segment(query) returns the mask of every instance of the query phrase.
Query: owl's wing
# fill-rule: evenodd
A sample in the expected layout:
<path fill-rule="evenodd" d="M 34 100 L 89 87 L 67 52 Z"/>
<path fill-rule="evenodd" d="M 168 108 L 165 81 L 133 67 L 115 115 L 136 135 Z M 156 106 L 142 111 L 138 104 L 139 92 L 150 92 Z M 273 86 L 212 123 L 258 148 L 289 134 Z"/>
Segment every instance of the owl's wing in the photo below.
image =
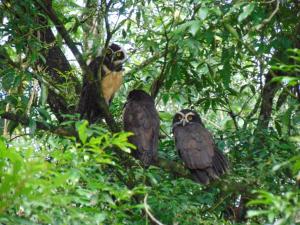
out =
<path fill-rule="evenodd" d="M 183 127 L 175 127 L 174 132 L 176 142 L 176 146 L 179 152 L 180 156 L 186 165 L 190 169 L 204 169 L 212 166 L 212 163 L 214 155 L 214 144 L 212 136 L 207 129 L 202 126 L 202 125 L 198 123 L 194 123 Z"/>
<path fill-rule="evenodd" d="M 146 167 L 157 160 L 157 151 L 159 131 L 159 118 L 156 110 L 153 104 L 147 103 L 142 104 L 134 101 L 130 101 L 125 105 L 123 117 L 124 123 L 124 130 L 133 132 L 135 134 L 129 138 L 129 141 L 138 148 L 132 153 L 143 162 Z"/>
<path fill-rule="evenodd" d="M 214 143 L 213 138 L 209 131 L 205 127 L 197 123 L 193 123 L 195 124 L 190 124 L 184 127 L 177 127 L 174 130 L 174 134 L 177 148 L 179 152 L 180 156 L 186 165 L 191 171 L 192 174 L 197 181 L 204 184 L 208 184 L 211 179 L 217 179 L 221 175 L 225 173 L 228 168 L 228 162 L 226 158 L 223 154 L 217 147 Z"/>
<path fill-rule="evenodd" d="M 88 82 L 88 78 L 85 76 L 83 80 L 83 82 L 80 99 L 79 102 L 77 111 L 80 113 L 82 119 L 83 118 L 89 120 L 89 122 L 93 123 L 99 120 L 103 117 L 103 113 L 101 112 L 100 107 L 98 102 L 99 98 L 99 89 L 97 81 L 92 83 Z M 97 79 L 97 73 L 101 59 L 101 57 L 98 57 L 91 61 L 89 65 L 89 67 L 93 73 L 94 77 L 94 79 Z"/>

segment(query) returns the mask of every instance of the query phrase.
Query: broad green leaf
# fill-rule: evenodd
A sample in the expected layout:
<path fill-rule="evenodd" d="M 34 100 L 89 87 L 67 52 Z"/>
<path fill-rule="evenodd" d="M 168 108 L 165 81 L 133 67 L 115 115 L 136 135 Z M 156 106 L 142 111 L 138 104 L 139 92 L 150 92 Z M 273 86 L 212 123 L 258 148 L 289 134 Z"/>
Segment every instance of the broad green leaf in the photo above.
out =
<path fill-rule="evenodd" d="M 199 31 L 200 27 L 201 26 L 200 21 L 195 20 L 195 21 L 190 22 L 190 26 L 189 30 L 192 35 L 195 36 L 198 31 Z"/>
<path fill-rule="evenodd" d="M 200 19 L 203 20 L 205 20 L 207 18 L 208 12 L 208 8 L 204 7 L 201 7 L 199 10 L 198 14 Z"/>
<path fill-rule="evenodd" d="M 238 17 L 238 21 L 240 22 L 247 18 L 253 11 L 255 7 L 255 3 L 251 3 L 243 7 L 243 11 Z"/>
<path fill-rule="evenodd" d="M 88 136 L 87 131 L 88 121 L 84 120 L 84 121 L 77 122 L 76 125 L 77 133 L 78 131 L 80 141 L 84 144 L 86 143 Z"/>

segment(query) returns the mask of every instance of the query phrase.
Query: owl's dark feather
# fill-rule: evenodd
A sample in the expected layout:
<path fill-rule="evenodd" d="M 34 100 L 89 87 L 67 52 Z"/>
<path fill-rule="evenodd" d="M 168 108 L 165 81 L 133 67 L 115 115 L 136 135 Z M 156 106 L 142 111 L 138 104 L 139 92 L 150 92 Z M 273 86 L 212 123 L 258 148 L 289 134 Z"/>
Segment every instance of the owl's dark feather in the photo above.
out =
<path fill-rule="evenodd" d="M 176 147 L 178 150 L 180 156 L 183 161 L 188 169 L 190 169 L 191 173 L 196 181 L 204 184 L 208 184 L 212 180 L 216 179 L 226 172 L 228 168 L 228 162 L 223 153 L 219 151 L 214 143 L 213 138 L 209 131 L 205 128 L 202 122 L 191 122 L 184 126 L 178 125 L 173 128 L 173 131 L 175 139 Z"/>
<path fill-rule="evenodd" d="M 129 131 L 135 134 L 129 138 L 130 143 L 134 144 L 138 148 L 135 150 L 133 150 L 133 155 L 141 161 L 146 167 L 156 162 L 157 158 L 157 153 L 159 130 L 159 117 L 155 107 L 154 101 L 152 97 L 145 92 L 141 90 L 134 90 L 129 93 L 124 109 L 123 117 L 124 129 L 125 131 Z"/>
<path fill-rule="evenodd" d="M 98 103 L 99 97 L 99 82 L 96 80 L 98 79 L 97 74 L 100 62 L 101 62 L 101 57 L 98 57 L 90 63 L 89 66 L 94 76 L 94 82 L 88 82 L 87 77 L 85 77 L 84 76 L 82 89 L 79 103 L 78 107 L 78 111 L 81 116 L 81 118 L 87 119 L 90 123 L 94 123 L 95 122 L 103 117 L 101 110 Z M 101 74 L 105 75 L 105 73 L 103 69 L 102 68 L 101 73 Z"/>

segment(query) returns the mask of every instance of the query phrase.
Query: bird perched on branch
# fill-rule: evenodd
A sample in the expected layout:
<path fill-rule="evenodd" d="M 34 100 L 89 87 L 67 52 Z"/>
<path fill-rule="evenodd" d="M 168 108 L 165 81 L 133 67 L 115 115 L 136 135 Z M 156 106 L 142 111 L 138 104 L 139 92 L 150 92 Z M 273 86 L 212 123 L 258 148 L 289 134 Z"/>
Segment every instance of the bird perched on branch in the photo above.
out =
<path fill-rule="evenodd" d="M 132 132 L 134 135 L 129 138 L 129 142 L 135 145 L 137 149 L 133 151 L 133 155 L 141 161 L 144 165 L 146 167 L 156 162 L 157 158 L 157 152 L 159 132 L 159 117 L 157 112 L 155 108 L 154 99 L 149 95 L 145 92 L 141 90 L 132 90 L 127 97 L 127 101 L 124 107 L 123 118 L 124 130 Z"/>
<path fill-rule="evenodd" d="M 99 100 L 99 87 L 101 87 L 102 93 L 106 103 L 108 105 L 110 104 L 115 94 L 119 89 L 122 84 L 123 78 L 123 64 L 125 61 L 127 56 L 125 51 L 122 47 L 118 45 L 113 43 L 107 47 L 106 51 L 99 56 L 92 60 L 89 66 L 94 76 L 94 82 L 89 81 L 86 76 L 84 79 L 83 84 L 78 110 L 82 118 L 88 119 L 90 122 L 94 122 L 99 119 L 103 116 L 101 110 L 97 101 Z M 101 68 L 100 69 L 101 63 L 103 63 Z M 101 77 L 101 80 L 98 79 Z"/>
<path fill-rule="evenodd" d="M 218 178 L 227 171 L 228 167 L 228 162 L 226 158 L 223 154 L 217 147 L 214 142 L 213 138 L 211 134 L 204 126 L 199 115 L 194 111 L 188 109 L 184 109 L 176 113 L 173 119 L 173 132 L 175 139 L 175 143 L 180 157 L 183 161 L 185 165 L 190 171 L 195 180 L 200 183 L 205 184 L 209 184 L 210 181 Z"/>

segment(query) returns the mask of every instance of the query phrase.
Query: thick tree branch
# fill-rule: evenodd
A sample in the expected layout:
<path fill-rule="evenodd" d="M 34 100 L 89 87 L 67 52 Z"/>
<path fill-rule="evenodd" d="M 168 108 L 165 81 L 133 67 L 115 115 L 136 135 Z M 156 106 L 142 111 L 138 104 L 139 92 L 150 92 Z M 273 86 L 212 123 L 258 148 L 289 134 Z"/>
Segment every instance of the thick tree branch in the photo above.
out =
<path fill-rule="evenodd" d="M 78 49 L 76 45 L 71 38 L 68 32 L 63 24 L 59 19 L 53 9 L 50 3 L 46 5 L 37 0 L 37 3 L 46 14 L 51 20 L 55 26 L 60 35 L 61 35 L 72 52 L 79 64 L 83 72 L 88 75 L 89 79 L 89 80 L 93 80 L 93 76 L 92 73 L 88 67 L 82 55 Z"/>
<path fill-rule="evenodd" d="M 277 91 L 280 86 L 280 84 L 270 81 L 272 80 L 272 76 L 269 72 L 266 76 L 265 84 L 263 88 L 262 95 L 262 100 L 258 123 L 257 127 L 259 127 L 256 129 L 267 129 L 271 118 L 273 103 L 274 98 Z"/>

